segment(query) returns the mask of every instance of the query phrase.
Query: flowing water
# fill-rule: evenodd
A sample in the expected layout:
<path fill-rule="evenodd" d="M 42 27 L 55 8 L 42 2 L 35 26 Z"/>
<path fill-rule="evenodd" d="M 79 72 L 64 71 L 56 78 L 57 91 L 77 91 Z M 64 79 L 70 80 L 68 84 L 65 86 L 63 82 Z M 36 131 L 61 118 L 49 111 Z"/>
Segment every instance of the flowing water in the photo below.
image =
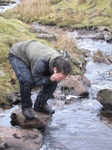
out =
<path fill-rule="evenodd" d="M 100 116 L 99 114 L 102 107 L 102 106 L 96 99 L 96 93 L 101 89 L 107 88 L 112 89 L 112 76 L 109 76 L 109 71 L 112 71 L 112 65 L 108 65 L 101 63 L 94 63 L 91 57 L 86 67 L 87 71 L 86 71 L 85 75 L 91 82 L 91 88 L 88 89 L 90 94 L 89 98 L 87 99 L 78 100 L 77 102 L 67 105 L 66 104 L 62 110 L 57 109 L 54 115 L 51 123 L 47 128 L 45 133 L 44 134 L 44 144 L 41 150 L 111 150 L 112 148 L 112 122 L 110 122 L 105 118 Z M 112 44 L 107 43 L 104 41 L 96 41 L 89 39 L 85 38 L 77 41 L 78 43 L 78 47 L 81 48 L 87 49 L 91 52 L 91 56 L 93 53 L 99 49 L 108 54 L 112 53 Z"/>
<path fill-rule="evenodd" d="M 10 9 L 16 6 L 20 1 L 21 0 L 14 0 L 14 3 L 8 3 L 10 4 L 0 6 L 0 13 L 2 13 L 9 9 Z"/>

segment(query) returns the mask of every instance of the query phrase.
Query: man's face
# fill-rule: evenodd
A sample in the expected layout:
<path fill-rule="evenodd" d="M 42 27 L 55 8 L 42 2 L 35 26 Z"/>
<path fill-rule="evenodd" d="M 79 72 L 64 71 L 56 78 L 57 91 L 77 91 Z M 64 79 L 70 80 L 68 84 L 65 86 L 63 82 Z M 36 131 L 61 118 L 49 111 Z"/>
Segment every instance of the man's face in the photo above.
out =
<path fill-rule="evenodd" d="M 62 72 L 60 72 L 58 73 L 55 66 L 53 69 L 53 71 L 56 76 L 57 80 L 59 80 L 60 81 L 65 79 L 68 75 L 67 75 Z"/>

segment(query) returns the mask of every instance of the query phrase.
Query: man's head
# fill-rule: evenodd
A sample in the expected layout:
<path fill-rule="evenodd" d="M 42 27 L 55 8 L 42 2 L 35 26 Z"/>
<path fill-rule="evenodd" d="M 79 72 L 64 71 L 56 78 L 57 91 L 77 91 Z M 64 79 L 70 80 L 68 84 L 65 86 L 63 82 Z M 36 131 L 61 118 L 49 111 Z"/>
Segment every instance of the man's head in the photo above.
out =
<path fill-rule="evenodd" d="M 58 57 L 58 59 L 57 57 L 53 64 L 53 69 L 54 73 L 62 73 L 66 75 L 70 74 L 72 71 L 71 63 L 70 60 L 67 59 L 62 57 Z"/>

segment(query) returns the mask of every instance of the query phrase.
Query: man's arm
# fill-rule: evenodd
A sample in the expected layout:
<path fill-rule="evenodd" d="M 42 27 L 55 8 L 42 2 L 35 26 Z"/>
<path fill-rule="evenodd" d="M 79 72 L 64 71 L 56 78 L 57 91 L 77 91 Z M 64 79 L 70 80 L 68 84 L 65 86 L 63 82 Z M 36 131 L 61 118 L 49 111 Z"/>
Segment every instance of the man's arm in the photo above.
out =
<path fill-rule="evenodd" d="M 35 60 L 33 65 L 32 68 L 32 74 L 34 82 L 36 86 L 41 86 L 46 85 L 52 83 L 51 79 L 50 81 L 50 76 L 43 76 L 44 71 L 47 69 L 46 66 L 46 64 L 44 63 L 47 63 L 42 60 Z"/>

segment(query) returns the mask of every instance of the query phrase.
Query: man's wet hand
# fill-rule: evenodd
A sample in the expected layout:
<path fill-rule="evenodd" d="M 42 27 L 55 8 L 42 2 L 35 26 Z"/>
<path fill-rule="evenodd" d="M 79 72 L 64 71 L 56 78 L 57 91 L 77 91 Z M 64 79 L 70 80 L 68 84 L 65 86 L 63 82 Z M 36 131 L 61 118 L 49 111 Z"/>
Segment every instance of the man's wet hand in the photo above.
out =
<path fill-rule="evenodd" d="M 62 73 L 56 73 L 52 75 L 50 79 L 52 80 L 50 81 L 59 81 L 63 80 L 68 76 Z"/>

